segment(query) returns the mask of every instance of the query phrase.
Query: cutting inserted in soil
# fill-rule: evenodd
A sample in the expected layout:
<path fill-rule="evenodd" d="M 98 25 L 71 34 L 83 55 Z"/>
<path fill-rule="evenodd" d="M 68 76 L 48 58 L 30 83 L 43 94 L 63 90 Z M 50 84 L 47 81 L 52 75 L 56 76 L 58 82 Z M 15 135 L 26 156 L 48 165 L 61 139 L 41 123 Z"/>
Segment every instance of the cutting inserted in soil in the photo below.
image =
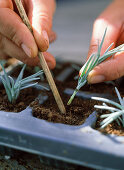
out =
<path fill-rule="evenodd" d="M 81 90 L 77 95 L 77 96 L 72 103 L 72 105 L 68 106 L 66 104 L 69 98 L 72 94 L 76 86 L 76 80 L 74 80 L 74 77 L 78 74 L 78 70 L 70 63 L 64 63 L 62 64 L 58 64 L 62 67 L 58 67 L 54 70 L 52 72 L 61 96 L 63 100 L 67 110 L 66 114 L 64 114 L 60 113 L 57 107 L 51 91 L 42 91 L 38 90 L 39 87 L 40 89 L 40 84 L 36 87 L 23 90 L 20 94 L 20 96 L 15 105 L 8 102 L 6 94 L 4 89 L 1 89 L 0 94 L 1 96 L 0 101 L 1 105 L 0 106 L 1 110 L 13 112 L 18 112 L 22 111 L 27 108 L 30 104 L 31 109 L 32 107 L 32 112 L 33 116 L 39 119 L 43 119 L 48 121 L 50 122 L 66 124 L 73 125 L 82 125 L 90 114 L 94 111 L 94 105 L 99 103 L 90 99 L 93 96 L 101 97 L 106 97 L 112 99 L 112 98 L 116 99 L 116 96 L 114 91 L 114 87 L 113 83 L 108 84 L 104 83 L 93 85 L 85 85 L 85 86 L 81 88 Z M 31 75 L 34 70 L 27 67 L 27 68 L 24 73 L 24 77 Z M 12 76 L 16 77 L 19 73 L 22 67 L 23 66 L 19 66 L 15 69 L 17 70 L 12 73 Z M 43 80 L 42 83 L 48 86 L 46 81 L 45 79 L 43 83 Z M 67 74 L 64 74 L 65 71 L 67 71 Z M 79 67 L 78 64 L 77 67 Z M 113 131 L 115 131 L 114 128 Z"/>

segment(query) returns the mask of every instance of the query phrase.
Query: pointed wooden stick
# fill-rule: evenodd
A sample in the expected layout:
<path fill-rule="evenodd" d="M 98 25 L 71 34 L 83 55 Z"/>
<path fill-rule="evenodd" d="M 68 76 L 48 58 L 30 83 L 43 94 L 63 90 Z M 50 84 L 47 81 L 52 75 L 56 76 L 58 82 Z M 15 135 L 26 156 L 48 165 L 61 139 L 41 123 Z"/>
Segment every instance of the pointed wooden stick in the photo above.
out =
<path fill-rule="evenodd" d="M 51 89 L 53 93 L 55 99 L 59 109 L 61 112 L 62 113 L 66 113 L 66 111 L 63 103 L 58 91 L 52 76 L 47 64 L 42 52 L 38 51 L 38 56 L 40 60 L 40 63 L 42 67 L 48 81 Z M 27 27 L 28 27 L 32 34 L 33 34 L 32 26 L 31 25 L 29 20 L 27 16 L 24 8 L 22 4 L 21 0 L 15 0 L 16 5 L 18 9 L 20 15 L 23 21 Z"/>

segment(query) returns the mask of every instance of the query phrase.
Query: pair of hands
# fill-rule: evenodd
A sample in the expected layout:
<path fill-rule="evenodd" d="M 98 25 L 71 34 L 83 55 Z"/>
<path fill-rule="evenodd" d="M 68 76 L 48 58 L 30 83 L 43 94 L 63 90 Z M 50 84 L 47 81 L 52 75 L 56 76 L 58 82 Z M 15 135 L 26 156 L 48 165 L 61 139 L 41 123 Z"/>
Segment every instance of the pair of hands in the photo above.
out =
<path fill-rule="evenodd" d="M 52 42 L 56 38 L 55 34 L 52 30 L 52 20 L 56 5 L 54 0 L 22 0 L 24 6 L 32 26 L 34 34 L 34 38 L 31 34 L 27 27 L 23 23 L 17 12 L 15 5 L 13 0 L 0 0 L 0 57 L 5 58 L 9 56 L 14 57 L 31 66 L 39 65 L 39 61 L 37 56 L 38 48 L 43 52 L 48 65 L 51 69 L 55 67 L 55 60 L 53 56 L 45 51 L 49 48 L 49 42 Z M 102 54 L 110 44 L 114 41 L 114 45 L 112 48 L 121 44 L 124 43 L 124 0 L 115 0 L 106 8 L 102 14 L 98 17 L 94 23 L 92 36 L 89 50 L 88 57 L 93 53 L 97 51 L 97 46 L 98 38 L 100 41 L 107 26 L 107 32 L 103 46 L 102 50 Z M 120 52 L 115 55 L 111 60 L 108 60 L 95 67 L 89 74 L 88 79 L 89 83 L 96 83 L 104 81 L 113 80 L 120 77 L 124 75 L 124 52 Z"/>

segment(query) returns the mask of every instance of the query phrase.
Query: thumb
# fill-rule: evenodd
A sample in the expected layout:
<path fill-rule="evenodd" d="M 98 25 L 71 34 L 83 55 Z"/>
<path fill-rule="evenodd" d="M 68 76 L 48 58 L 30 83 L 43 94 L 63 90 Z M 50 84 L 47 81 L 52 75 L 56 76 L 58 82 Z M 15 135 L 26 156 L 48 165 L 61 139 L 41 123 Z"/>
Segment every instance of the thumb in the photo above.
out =
<path fill-rule="evenodd" d="M 101 51 L 101 55 L 105 52 L 109 45 L 114 42 L 114 45 L 111 47 L 114 48 L 117 38 L 118 38 L 119 30 L 116 26 L 117 25 L 113 25 L 108 22 L 108 21 L 103 18 L 100 18 L 96 20 L 93 27 L 93 31 L 91 40 L 88 54 L 88 58 L 92 55 L 90 54 L 96 53 L 98 49 L 98 42 L 100 45 L 100 43 L 102 39 L 106 28 L 107 28 L 107 30 L 104 41 Z"/>
<path fill-rule="evenodd" d="M 13 4 L 11 0 L 0 0 L 0 8 L 9 8 L 13 10 Z"/>
<path fill-rule="evenodd" d="M 115 80 L 115 79 L 119 78 L 124 75 L 124 52 L 118 52 L 120 53 L 116 53 L 113 58 L 102 63 L 97 66 L 89 73 L 88 78 L 88 82 L 91 83 L 99 83 L 105 81 Z M 124 50 L 124 48 L 121 49 Z"/>
<path fill-rule="evenodd" d="M 105 38 L 101 51 L 101 56 L 112 42 L 116 43 L 119 33 L 120 28 L 121 26 L 119 21 L 120 17 L 120 15 L 118 15 L 120 9 L 120 5 L 118 8 L 116 2 L 114 1 L 105 9 L 95 21 L 93 27 L 93 31 L 90 46 L 88 54 L 88 57 L 93 53 L 97 52 L 98 44 L 98 40 L 100 44 L 100 42 L 102 39 L 105 30 L 107 27 L 107 32 Z M 113 13 L 114 9 L 115 11 L 114 16 Z M 114 48 L 114 47 L 115 46 L 111 47 Z M 115 9 L 116 7 L 116 11 Z"/>
<path fill-rule="evenodd" d="M 114 48 L 114 47 L 116 43 L 116 39 L 117 41 L 118 35 L 119 33 L 118 28 L 117 28 L 113 25 L 109 25 L 109 23 L 103 19 L 101 18 L 96 20 L 93 27 L 93 31 L 90 45 L 88 55 L 87 59 L 88 58 L 92 55 L 92 54 L 97 52 L 98 48 L 98 42 L 100 45 L 100 43 L 102 39 L 106 28 L 107 28 L 106 36 L 105 37 L 102 47 L 101 51 L 101 55 L 103 55 L 103 54 L 110 45 L 114 42 L 114 44 L 111 49 Z M 92 72 L 92 74 L 89 74 L 89 83 L 96 83 L 97 83 L 98 80 L 96 80 L 96 82 L 95 81 L 95 78 L 93 82 L 92 81 L 91 77 L 92 77 L 96 74 L 97 70 L 94 72 L 96 73 Z M 79 75 L 81 75 L 83 69 L 81 69 Z M 99 79 L 99 83 L 100 82 L 105 80 L 102 80 L 102 76 L 100 81 Z"/>
<path fill-rule="evenodd" d="M 48 49 L 49 45 L 49 39 L 48 37 L 50 33 L 52 26 L 52 20 L 55 8 L 55 1 L 53 0 L 35 0 L 30 0 L 28 6 L 29 10 L 28 15 L 29 19 L 32 24 L 34 36 L 37 44 L 40 50 L 42 51 L 46 51 Z"/>
<path fill-rule="evenodd" d="M 104 34 L 105 29 L 107 28 L 107 30 L 103 45 L 102 44 L 101 55 L 102 55 L 111 44 L 114 43 L 114 44 L 111 49 L 115 47 L 117 39 L 118 39 L 120 29 L 115 25 L 109 23 L 113 23 L 110 18 L 108 21 L 105 16 L 109 14 L 105 13 L 104 16 L 102 16 L 96 20 L 93 27 L 93 31 L 91 41 L 89 50 L 88 54 L 88 58 L 92 55 L 90 54 L 96 53 L 98 49 L 98 40 L 100 45 L 100 43 Z M 113 76 L 111 74 L 107 75 L 104 75 L 108 72 L 105 70 L 109 70 L 109 73 L 113 71 L 113 69 L 112 71 L 113 64 L 111 67 L 111 62 L 114 64 L 115 62 L 116 61 L 108 61 L 108 58 L 105 63 L 105 60 L 104 63 L 99 65 L 99 66 L 94 69 L 96 70 L 91 71 L 88 76 L 88 82 L 91 83 L 97 83 L 102 82 L 108 79 L 108 80 L 113 79 Z M 80 70 L 80 75 L 82 71 L 83 70 Z M 107 66 L 109 65 L 110 65 L 108 69 Z M 107 60 L 109 64 L 105 64 L 107 63 Z"/>

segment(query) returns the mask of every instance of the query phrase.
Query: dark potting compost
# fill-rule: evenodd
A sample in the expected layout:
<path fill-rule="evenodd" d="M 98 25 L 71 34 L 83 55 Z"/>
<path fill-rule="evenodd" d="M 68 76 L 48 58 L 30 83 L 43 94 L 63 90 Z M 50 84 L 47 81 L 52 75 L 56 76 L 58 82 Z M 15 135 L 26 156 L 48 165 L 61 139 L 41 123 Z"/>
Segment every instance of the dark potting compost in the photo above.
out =
<path fill-rule="evenodd" d="M 55 101 L 52 94 L 51 93 L 47 93 L 48 97 L 49 100 L 48 100 L 43 104 L 40 105 L 38 101 L 36 101 L 32 102 L 30 106 L 31 106 L 33 110 L 32 111 L 34 116 L 38 118 L 47 120 L 51 122 L 58 123 L 62 123 L 72 125 L 81 125 L 94 109 L 93 108 L 93 102 L 90 100 L 84 100 L 76 98 L 75 99 L 72 105 L 68 106 L 67 105 L 67 101 L 69 100 L 69 96 L 62 94 L 63 89 L 64 91 L 64 86 L 60 88 L 58 88 L 61 92 L 60 94 L 63 100 L 66 107 L 66 114 L 61 114 L 59 111 Z M 59 87 L 58 85 L 57 87 Z M 85 108 L 84 106 L 85 104 Z"/>

